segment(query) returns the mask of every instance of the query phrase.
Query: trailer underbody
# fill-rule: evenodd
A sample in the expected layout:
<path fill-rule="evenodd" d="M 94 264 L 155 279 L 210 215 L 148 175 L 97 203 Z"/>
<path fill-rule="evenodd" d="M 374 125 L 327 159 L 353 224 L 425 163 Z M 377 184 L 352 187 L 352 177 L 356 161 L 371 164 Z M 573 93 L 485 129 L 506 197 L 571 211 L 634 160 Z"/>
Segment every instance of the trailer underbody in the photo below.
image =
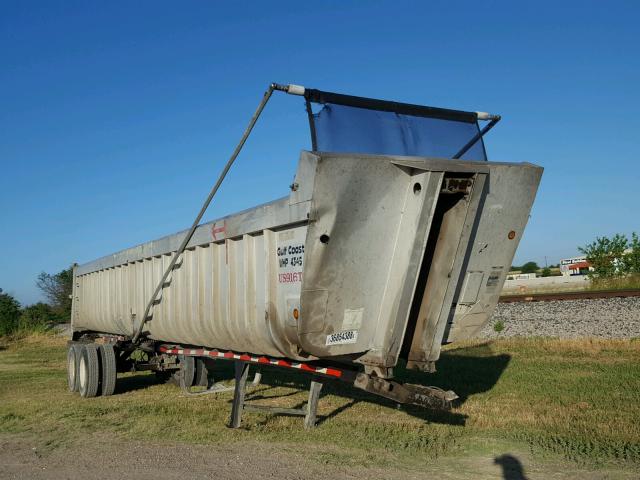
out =
<path fill-rule="evenodd" d="M 153 371 L 161 378 L 173 380 L 187 396 L 197 396 L 234 391 L 229 427 L 240 428 L 243 411 L 259 411 L 274 414 L 303 416 L 305 429 L 316 425 L 318 402 L 323 385 L 329 381 L 341 381 L 361 390 L 386 398 L 399 404 L 410 404 L 432 409 L 449 410 L 458 396 L 452 391 L 445 391 L 436 387 L 406 384 L 368 374 L 362 370 L 332 362 L 321 361 L 307 362 L 222 350 L 157 342 L 147 342 L 137 347 L 131 340 L 121 336 L 85 333 L 68 342 L 70 351 L 78 350 L 77 355 L 68 355 L 68 372 L 78 372 L 75 378 L 69 378 L 70 391 L 79 391 L 83 397 L 113 394 L 115 384 L 106 391 L 104 387 L 108 378 L 120 373 L 144 371 Z M 309 396 L 307 404 L 297 409 L 248 404 L 245 399 L 246 388 L 258 386 L 261 380 L 261 368 L 285 369 L 310 376 Z M 216 361 L 234 361 L 235 376 L 233 386 L 216 382 L 208 372 L 207 363 Z M 112 364 L 102 353 L 106 349 L 113 350 L 114 354 Z M 257 368 L 252 382 L 248 381 L 251 366 Z M 81 389 L 81 383 L 94 385 L 98 388 Z M 99 355 L 91 356 L 86 354 L 86 349 L 98 351 Z M 80 363 L 83 358 L 88 365 L 83 369 Z M 82 379 L 82 375 L 94 377 Z"/>

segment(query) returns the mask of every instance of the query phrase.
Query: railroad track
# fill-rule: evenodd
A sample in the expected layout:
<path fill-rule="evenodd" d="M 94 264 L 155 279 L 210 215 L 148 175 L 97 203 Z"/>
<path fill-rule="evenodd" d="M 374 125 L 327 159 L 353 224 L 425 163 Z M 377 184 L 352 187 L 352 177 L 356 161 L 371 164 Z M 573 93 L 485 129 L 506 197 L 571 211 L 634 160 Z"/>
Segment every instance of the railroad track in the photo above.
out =
<path fill-rule="evenodd" d="M 504 295 L 499 298 L 500 303 L 530 302 L 549 301 L 579 300 L 586 299 L 612 298 L 623 297 L 640 297 L 640 290 L 634 290 L 600 291 L 589 291 L 571 292 L 544 294 L 532 294 Z"/>

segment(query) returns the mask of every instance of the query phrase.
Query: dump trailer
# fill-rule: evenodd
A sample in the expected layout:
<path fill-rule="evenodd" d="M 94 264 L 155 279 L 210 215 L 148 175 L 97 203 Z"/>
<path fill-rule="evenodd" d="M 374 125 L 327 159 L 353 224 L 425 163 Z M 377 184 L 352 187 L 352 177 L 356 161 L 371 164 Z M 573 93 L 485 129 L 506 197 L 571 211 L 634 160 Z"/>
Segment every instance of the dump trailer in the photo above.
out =
<path fill-rule="evenodd" d="M 273 90 L 303 96 L 307 107 L 312 149 L 301 153 L 289 196 L 207 223 L 198 223 L 209 203 L 205 203 L 192 228 L 74 267 L 72 337 L 68 352 L 69 388 L 86 397 L 113 394 L 117 372 L 148 370 L 179 383 L 187 395 L 234 390 L 231 426 L 239 427 L 242 411 L 251 407 L 243 401 L 250 366 L 284 368 L 311 375 L 310 402 L 300 410 L 280 409 L 276 412 L 305 415 L 305 426 L 313 426 L 319 391 L 325 380 L 338 380 L 397 402 L 448 409 L 456 394 L 436 387 L 402 384 L 394 380 L 394 368 L 402 367 L 433 373 L 443 344 L 471 338 L 486 324 L 499 299 L 499 295 L 525 227 L 543 170 L 532 164 L 487 162 L 483 136 L 501 118 L 494 115 L 397 103 L 272 84 L 226 168 L 227 172 Z M 236 382 L 232 388 L 216 383 L 207 375 L 207 365 L 216 360 L 236 362 Z M 226 170 L 208 200 L 213 198 Z"/>

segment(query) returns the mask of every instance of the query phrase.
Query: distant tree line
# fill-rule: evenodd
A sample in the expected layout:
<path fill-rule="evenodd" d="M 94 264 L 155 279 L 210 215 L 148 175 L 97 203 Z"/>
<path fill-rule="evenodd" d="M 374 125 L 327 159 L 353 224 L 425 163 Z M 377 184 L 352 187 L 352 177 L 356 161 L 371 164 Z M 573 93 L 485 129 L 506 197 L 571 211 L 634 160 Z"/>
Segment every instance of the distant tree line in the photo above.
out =
<path fill-rule="evenodd" d="M 512 265 L 511 270 L 514 271 L 518 271 L 524 274 L 535 273 L 540 273 L 542 277 L 552 276 L 551 268 L 548 267 L 540 268 L 537 263 L 533 261 L 529 261 L 522 265 L 523 266 L 518 266 Z"/>
<path fill-rule="evenodd" d="M 0 335 L 6 335 L 21 331 L 41 330 L 52 324 L 69 322 L 71 314 L 71 299 L 73 276 L 73 271 L 71 267 L 56 274 L 50 274 L 43 272 L 37 277 L 36 284 L 45 296 L 47 303 L 39 302 L 35 304 L 23 307 L 14 297 L 0 290 Z"/>
<path fill-rule="evenodd" d="M 528 273 L 536 273 L 540 268 L 537 263 L 533 261 L 528 261 L 530 262 L 527 262 L 521 266 L 517 266 L 513 265 L 510 270 L 517 271 L 527 274 Z"/>
<path fill-rule="evenodd" d="M 630 238 L 623 234 L 616 234 L 611 237 L 598 237 L 593 241 L 577 249 L 585 256 L 591 267 L 588 275 L 594 282 L 612 280 L 623 280 L 625 285 L 632 287 L 636 284 L 640 285 L 640 236 L 635 232 L 632 232 Z M 549 276 L 553 273 L 549 267 L 541 269 L 536 262 L 530 261 L 521 266 L 512 265 L 511 270 L 523 273 L 536 273 L 540 272 L 542 276 Z M 552 268 L 559 267 L 552 264 Z"/>

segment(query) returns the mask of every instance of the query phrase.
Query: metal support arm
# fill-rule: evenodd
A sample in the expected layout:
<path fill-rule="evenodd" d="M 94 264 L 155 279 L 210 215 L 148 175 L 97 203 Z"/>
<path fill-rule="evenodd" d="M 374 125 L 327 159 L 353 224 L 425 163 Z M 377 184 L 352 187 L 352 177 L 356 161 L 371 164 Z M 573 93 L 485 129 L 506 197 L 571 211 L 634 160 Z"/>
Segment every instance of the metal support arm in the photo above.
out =
<path fill-rule="evenodd" d="M 479 119 L 490 120 L 488 124 L 483 127 L 479 132 L 452 157 L 452 159 L 459 159 L 471 148 L 490 130 L 500 121 L 501 117 L 500 115 L 495 115 L 483 114 L 484 118 L 479 116 Z"/>
<path fill-rule="evenodd" d="M 174 268 L 183 252 L 186 248 L 202 218 L 244 145 L 263 110 L 270 98 L 274 90 L 296 95 L 303 95 L 306 88 L 295 85 L 284 85 L 272 83 L 268 88 L 244 132 L 240 140 L 226 164 L 192 224 L 164 273 L 146 307 L 137 330 L 133 337 L 132 341 L 135 345 L 142 334 L 145 323 L 149 320 L 152 307 L 156 303 L 158 295 L 162 290 L 169 275 Z"/>

